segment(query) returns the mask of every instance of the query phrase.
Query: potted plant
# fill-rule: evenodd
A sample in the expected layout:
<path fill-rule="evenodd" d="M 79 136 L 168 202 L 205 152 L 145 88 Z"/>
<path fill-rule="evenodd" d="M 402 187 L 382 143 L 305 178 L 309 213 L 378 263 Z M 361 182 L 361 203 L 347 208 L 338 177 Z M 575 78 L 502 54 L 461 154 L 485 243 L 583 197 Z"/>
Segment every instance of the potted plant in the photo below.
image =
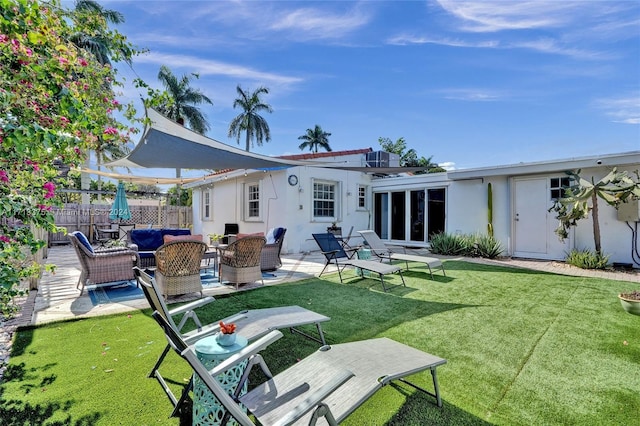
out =
<path fill-rule="evenodd" d="M 337 226 L 337 222 L 335 221 L 333 222 L 332 222 L 331 226 L 327 227 L 327 232 L 331 233 L 335 235 L 341 235 L 341 230 L 342 228 Z"/>
<path fill-rule="evenodd" d="M 633 291 L 620 293 L 618 296 L 622 305 L 623 309 L 628 313 L 636 315 L 640 315 L 640 291 L 635 290 Z"/>
<path fill-rule="evenodd" d="M 219 322 L 220 330 L 217 335 L 216 340 L 220 346 L 230 346 L 234 344 L 236 339 L 236 333 L 235 335 L 236 325 L 233 323 L 228 323 L 226 324 L 222 321 Z"/>
<path fill-rule="evenodd" d="M 215 247 L 219 245 L 220 241 L 223 239 L 223 235 L 219 234 L 208 234 L 210 242 L 210 245 Z"/>

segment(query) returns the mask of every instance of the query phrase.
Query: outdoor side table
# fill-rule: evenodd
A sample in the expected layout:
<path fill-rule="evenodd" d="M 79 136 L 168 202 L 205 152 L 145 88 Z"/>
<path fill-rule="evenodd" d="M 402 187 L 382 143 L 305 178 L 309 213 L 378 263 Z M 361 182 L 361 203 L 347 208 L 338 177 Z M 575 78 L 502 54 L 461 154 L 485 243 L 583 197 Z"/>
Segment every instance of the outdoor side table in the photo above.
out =
<path fill-rule="evenodd" d="M 371 258 L 372 254 L 370 249 L 362 248 L 361 248 L 356 252 L 358 259 L 365 260 L 371 260 Z M 359 269 L 361 268 L 356 268 L 356 272 L 357 274 L 362 276 L 367 277 L 371 276 L 371 272 L 364 270 Z"/>
<path fill-rule="evenodd" d="M 217 247 L 209 246 L 209 249 L 203 254 L 203 258 L 206 262 L 206 266 L 201 266 L 200 270 L 206 270 L 213 269 L 213 276 L 215 277 L 217 273 L 218 265 L 218 252 Z M 211 260 L 213 260 L 213 267 L 211 267 Z"/>
<path fill-rule="evenodd" d="M 220 424 L 226 411 L 206 385 L 202 381 L 199 376 L 195 374 L 194 381 L 193 396 L 192 424 L 200 426 Z M 236 342 L 230 346 L 221 346 L 216 339 L 216 334 L 199 340 L 195 344 L 195 352 L 206 368 L 211 369 L 247 345 L 247 339 L 236 334 Z M 229 394 L 233 394 L 247 365 L 246 361 L 215 377 Z M 246 381 L 240 395 L 247 393 L 247 385 Z M 227 424 L 236 425 L 232 417 Z"/>

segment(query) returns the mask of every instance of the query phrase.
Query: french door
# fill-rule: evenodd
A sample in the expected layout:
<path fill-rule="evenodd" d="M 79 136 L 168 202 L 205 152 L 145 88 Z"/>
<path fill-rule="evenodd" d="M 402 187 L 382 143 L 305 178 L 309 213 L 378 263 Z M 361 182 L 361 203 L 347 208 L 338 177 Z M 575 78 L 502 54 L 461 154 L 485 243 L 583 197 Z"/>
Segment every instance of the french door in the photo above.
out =
<path fill-rule="evenodd" d="M 417 242 L 424 243 L 428 241 L 431 235 L 445 230 L 445 188 L 434 188 L 432 189 L 416 189 L 399 191 L 379 192 L 374 194 L 374 230 L 382 239 L 409 242 Z"/>

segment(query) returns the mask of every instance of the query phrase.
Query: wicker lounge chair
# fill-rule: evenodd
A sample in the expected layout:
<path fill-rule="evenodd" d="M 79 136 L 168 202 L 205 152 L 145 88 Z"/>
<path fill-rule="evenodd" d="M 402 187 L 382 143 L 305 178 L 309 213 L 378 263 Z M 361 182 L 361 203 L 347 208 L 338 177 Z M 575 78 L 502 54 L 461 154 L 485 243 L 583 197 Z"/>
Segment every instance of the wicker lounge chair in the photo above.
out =
<path fill-rule="evenodd" d="M 282 267 L 280 256 L 286 230 L 285 228 L 275 228 L 267 234 L 267 241 L 262 249 L 260 266 L 262 271 L 272 271 Z M 273 242 L 269 243 L 269 235 L 271 232 L 273 236 Z"/>
<path fill-rule="evenodd" d="M 364 277 L 364 270 L 378 274 L 384 291 L 388 290 L 384 280 L 384 275 L 397 272 L 400 276 L 402 281 L 402 285 L 406 286 L 400 267 L 393 265 L 368 260 L 352 259 L 355 253 L 355 249 L 346 250 L 332 233 L 321 233 L 317 234 L 311 234 L 320 248 L 322 253 L 325 257 L 326 261 L 325 265 L 319 276 L 321 276 L 330 264 L 335 264 L 337 268 L 341 282 L 343 282 L 342 276 L 342 272 L 346 266 L 352 266 L 358 269 L 360 276 Z"/>
<path fill-rule="evenodd" d="M 208 247 L 204 242 L 191 240 L 179 240 L 166 243 L 159 247 L 155 252 L 156 266 L 155 277 L 162 294 L 165 298 L 172 295 L 177 295 L 198 292 L 202 293 L 202 286 L 200 274 L 200 268 L 203 256 Z"/>
<path fill-rule="evenodd" d="M 442 261 L 440 259 L 432 257 L 415 255 L 395 252 L 385 245 L 384 243 L 374 231 L 370 230 L 365 230 L 363 231 L 358 231 L 365 240 L 370 248 L 371 252 L 381 260 L 387 260 L 390 262 L 393 260 L 400 260 L 405 262 L 407 270 L 409 269 L 409 262 L 416 262 L 426 264 L 429 270 L 432 280 L 433 278 L 433 273 L 432 269 L 440 268 L 446 277 L 446 275 Z"/>
<path fill-rule="evenodd" d="M 85 235 L 79 231 L 75 231 L 68 235 L 68 236 L 77 255 L 81 266 L 81 274 L 77 286 L 80 290 L 82 295 L 85 285 L 94 285 L 113 282 L 124 281 L 129 281 L 135 279 L 132 268 L 140 263 L 139 254 L 135 251 L 127 248 L 121 247 L 101 249 L 93 249 Z"/>
<path fill-rule="evenodd" d="M 276 329 L 287 329 L 324 345 L 326 344 L 321 324 L 331 318 L 298 306 L 286 306 L 262 309 L 246 310 L 226 318 L 222 319 L 224 323 L 236 323 L 238 333 L 252 341 Z M 191 302 L 170 310 L 167 306 L 154 279 L 137 266 L 134 270 L 139 285 L 143 290 L 150 307 L 164 317 L 167 323 L 189 345 L 204 337 L 218 332 L 220 327 L 218 321 L 203 326 L 195 310 L 216 301 L 213 297 L 207 297 Z M 172 417 L 180 410 L 188 394 L 190 387 L 185 388 L 181 397 L 177 399 L 167 385 L 159 370 L 160 366 L 170 349 L 168 344 L 151 371 L 148 377 L 157 379 L 174 406 Z M 308 334 L 297 327 L 305 325 L 316 325 L 318 336 Z M 189 319 L 193 320 L 197 328 L 192 331 L 183 333 L 182 329 Z M 177 326 L 172 317 L 182 315 L 180 322 Z"/>
<path fill-rule="evenodd" d="M 234 284 L 237 290 L 240 283 L 251 283 L 259 280 L 264 284 L 262 280 L 261 261 L 261 251 L 266 242 L 265 237 L 259 236 L 248 236 L 239 239 L 231 243 L 225 248 L 220 248 L 220 256 L 219 261 L 220 269 L 219 274 L 220 282 L 227 281 Z"/>
<path fill-rule="evenodd" d="M 315 424 L 316 420 L 324 420 L 331 425 L 337 425 L 384 386 L 396 380 L 401 381 L 435 398 L 438 407 L 442 406 L 436 371 L 437 367 L 446 363 L 445 359 L 426 353 L 386 338 L 374 339 L 322 347 L 317 351 L 273 377 L 258 351 L 282 337 L 282 332 L 273 331 L 249 345 L 208 371 L 198 358 L 194 350 L 187 345 L 158 312 L 154 312 L 153 316 L 162 327 L 170 344 L 190 365 L 203 382 L 227 411 L 227 415 L 233 417 L 240 425 L 253 425 L 252 421 L 243 408 L 244 407 L 263 425 Z M 216 379 L 219 375 L 243 362 L 248 365 L 231 396 Z M 251 368 L 258 364 L 268 380 L 252 389 L 244 395 L 240 395 Z M 433 392 L 417 386 L 407 381 L 405 377 L 425 371 L 430 370 L 433 383 Z"/>

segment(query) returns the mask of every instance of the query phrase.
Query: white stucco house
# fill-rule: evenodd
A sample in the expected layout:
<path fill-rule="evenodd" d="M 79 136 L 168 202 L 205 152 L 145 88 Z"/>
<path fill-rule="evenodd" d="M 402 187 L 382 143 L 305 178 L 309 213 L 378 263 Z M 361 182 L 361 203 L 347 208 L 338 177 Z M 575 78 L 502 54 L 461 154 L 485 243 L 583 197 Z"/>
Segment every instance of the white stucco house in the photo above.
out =
<path fill-rule="evenodd" d="M 493 193 L 493 234 L 503 243 L 505 255 L 539 259 L 563 259 L 571 248 L 594 248 L 591 219 L 580 221 L 567 240 L 561 242 L 554 232 L 558 222 L 548 210 L 568 182 L 565 170 L 580 170 L 583 178 L 596 181 L 603 177 L 614 167 L 632 172 L 640 168 L 640 150 L 625 153 L 460 170 L 422 175 L 401 174 L 393 175 L 378 175 L 356 171 L 307 166 L 298 166 L 267 171 L 245 170 L 228 170 L 215 173 L 198 182 L 184 185 L 193 189 L 194 233 L 223 233 L 224 223 L 238 223 L 242 233 L 264 232 L 273 227 L 287 227 L 282 253 L 293 253 L 318 249 L 310 234 L 323 231 L 335 221 L 345 234 L 353 226 L 354 230 L 373 229 L 388 243 L 415 246 L 428 246 L 429 236 L 436 232 L 461 233 L 487 233 L 487 187 L 491 182 Z M 626 209 L 621 221 L 617 211 L 603 202 L 599 203 L 603 252 L 610 255 L 610 262 L 632 263 L 633 230 L 639 220 L 637 202 Z M 363 166 L 372 158 L 373 149 L 367 149 L 286 156 L 282 158 Z"/>

